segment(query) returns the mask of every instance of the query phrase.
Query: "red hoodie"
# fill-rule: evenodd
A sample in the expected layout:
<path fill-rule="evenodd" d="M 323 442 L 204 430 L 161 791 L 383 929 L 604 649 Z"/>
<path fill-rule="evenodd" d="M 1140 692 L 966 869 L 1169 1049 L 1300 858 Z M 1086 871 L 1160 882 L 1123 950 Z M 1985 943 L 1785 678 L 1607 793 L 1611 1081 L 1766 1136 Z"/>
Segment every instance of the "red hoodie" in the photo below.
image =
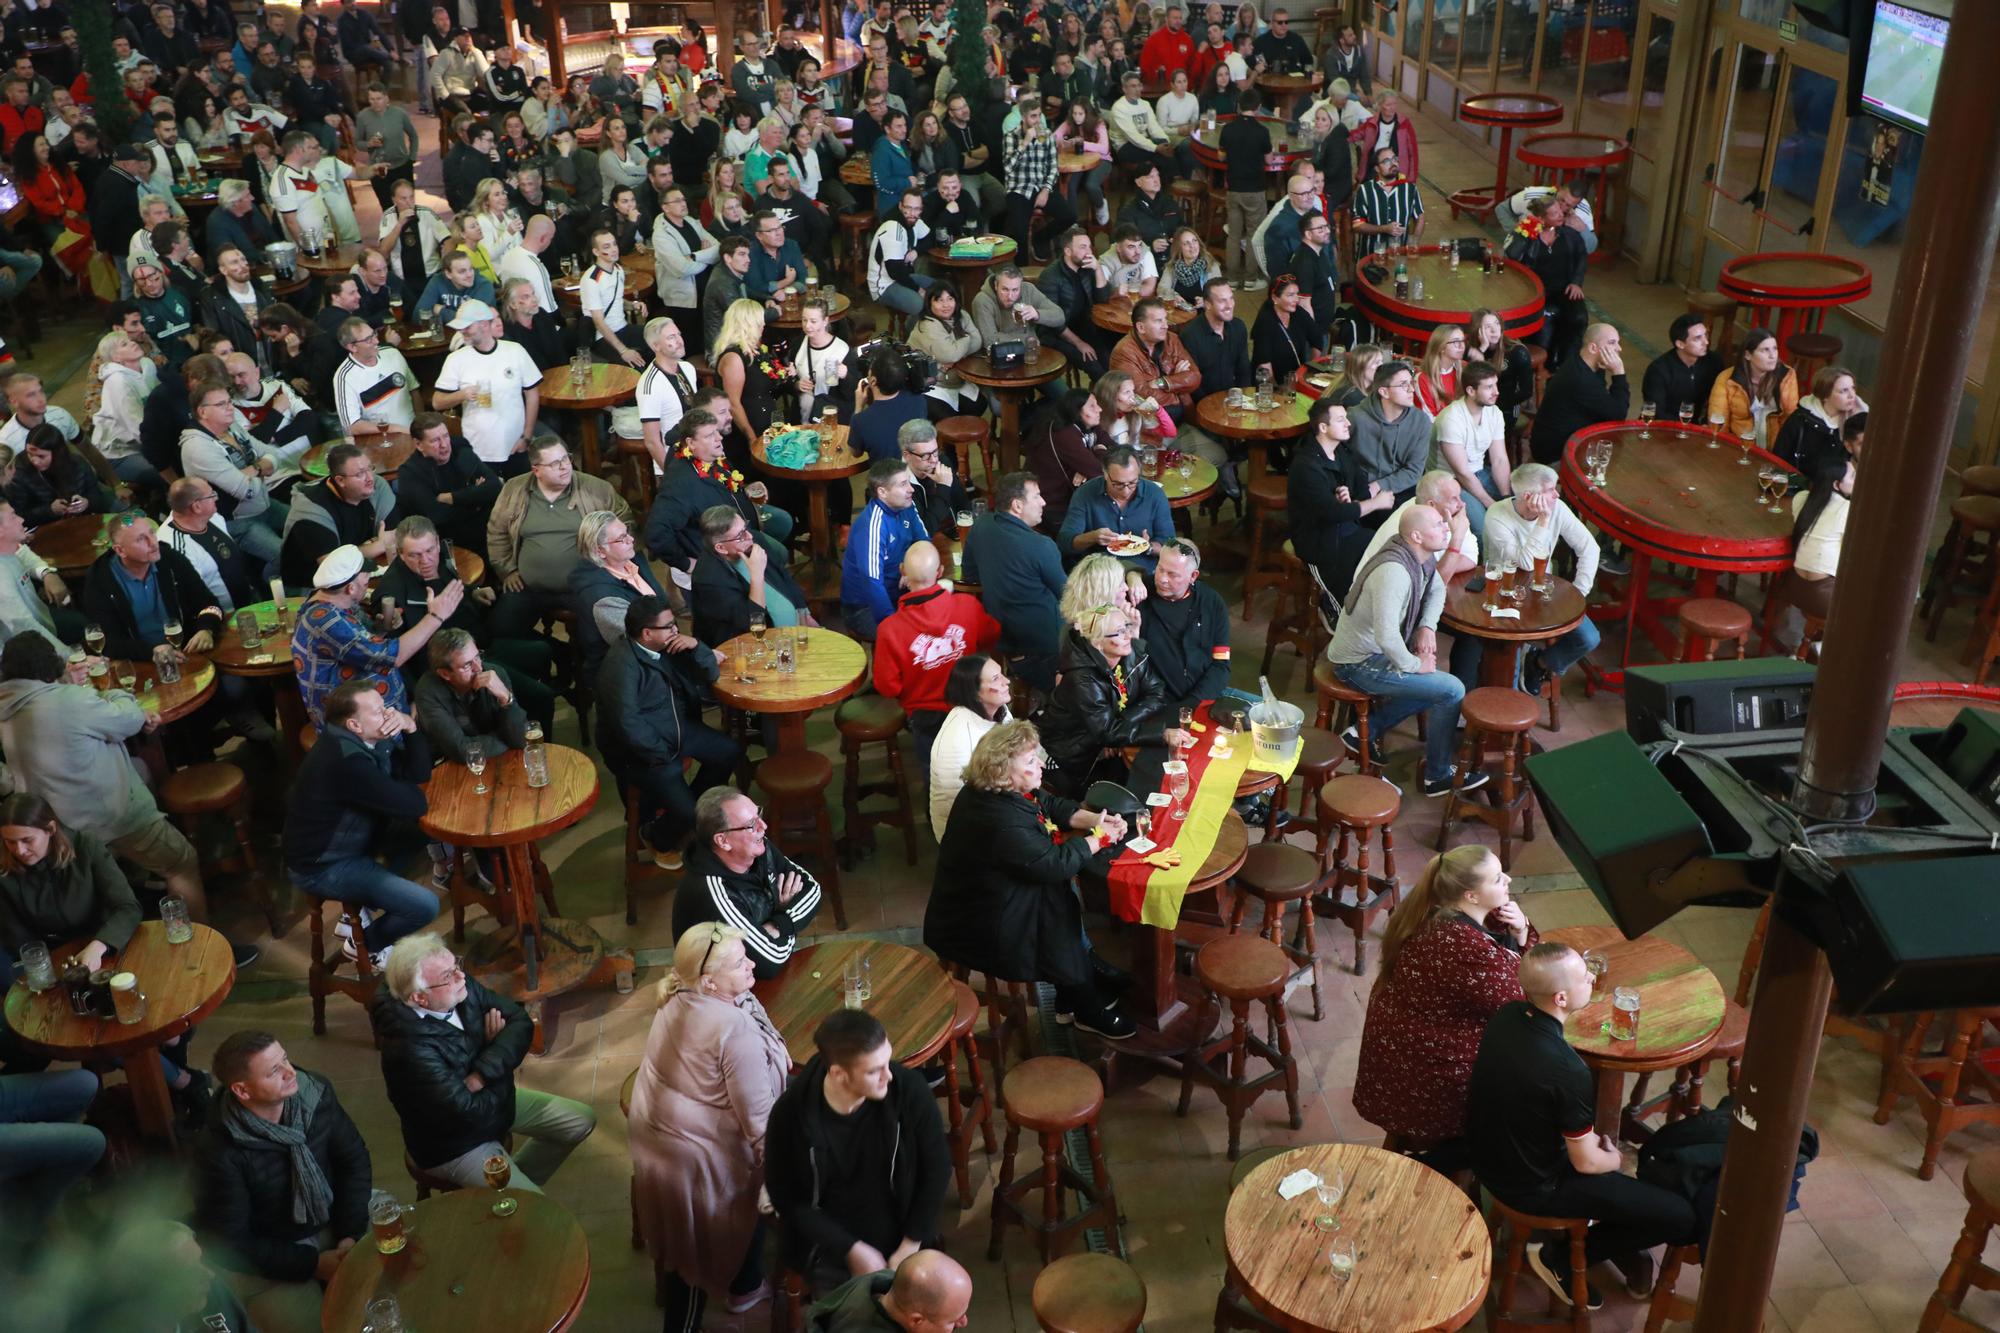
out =
<path fill-rule="evenodd" d="M 878 693 L 897 700 L 908 713 L 920 711 L 946 712 L 951 707 L 943 692 L 952 667 L 968 652 L 991 653 L 1000 640 L 1001 628 L 975 596 L 934 586 L 903 594 L 897 610 L 879 623 L 874 653 L 873 680 Z"/>

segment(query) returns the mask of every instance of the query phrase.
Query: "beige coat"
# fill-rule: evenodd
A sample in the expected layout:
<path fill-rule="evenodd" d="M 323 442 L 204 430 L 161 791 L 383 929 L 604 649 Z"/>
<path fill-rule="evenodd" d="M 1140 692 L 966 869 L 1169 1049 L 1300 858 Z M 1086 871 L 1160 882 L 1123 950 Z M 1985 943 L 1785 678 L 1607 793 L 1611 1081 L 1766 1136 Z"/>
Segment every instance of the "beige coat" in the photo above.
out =
<path fill-rule="evenodd" d="M 634 1090 L 628 1124 L 639 1230 L 655 1263 L 719 1298 L 742 1265 L 757 1224 L 768 1111 L 786 1084 L 790 1064 L 787 1049 L 760 1002 L 749 992 L 732 1001 L 695 991 L 681 991 L 669 998 L 656 1014 Z"/>

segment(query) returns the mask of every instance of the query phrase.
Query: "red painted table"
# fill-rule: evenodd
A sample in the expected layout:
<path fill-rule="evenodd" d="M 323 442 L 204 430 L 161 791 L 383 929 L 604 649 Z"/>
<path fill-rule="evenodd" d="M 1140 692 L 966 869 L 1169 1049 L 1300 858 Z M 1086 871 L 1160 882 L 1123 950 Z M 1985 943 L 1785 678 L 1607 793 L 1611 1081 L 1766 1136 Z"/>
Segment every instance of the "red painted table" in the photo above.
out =
<path fill-rule="evenodd" d="M 1841 256 L 1806 252 L 1768 252 L 1739 257 L 1723 264 L 1716 288 L 1745 307 L 1749 325 L 1772 327 L 1783 347 L 1796 331 L 1818 331 L 1827 309 L 1863 300 L 1872 291 L 1872 273 L 1864 263 Z M 1775 324 L 1755 312 L 1764 310 L 1778 311 Z"/>
<path fill-rule="evenodd" d="M 1419 279 L 1425 287 L 1423 299 L 1395 295 L 1394 268 L 1399 255 L 1371 256 L 1356 267 L 1353 285 L 1354 302 L 1376 326 L 1398 339 L 1422 346 L 1436 327 L 1453 324 L 1469 327 L 1473 310 L 1488 308 L 1499 316 L 1508 335 L 1519 342 L 1538 332 L 1543 324 L 1544 294 L 1540 279 L 1527 266 L 1504 258 L 1502 271 L 1486 275 L 1477 262 L 1465 261 L 1453 272 L 1444 246 L 1425 246 L 1400 257 L 1407 267 L 1413 293 Z"/>
<path fill-rule="evenodd" d="M 1468 213 L 1477 217 L 1487 217 L 1509 192 L 1507 182 L 1508 165 L 1512 152 L 1512 139 L 1515 129 L 1538 128 L 1560 124 L 1566 113 L 1562 103 L 1557 98 L 1535 93 L 1495 93 L 1475 95 L 1459 102 L 1458 118 L 1469 124 L 1498 127 L 1500 134 L 1495 183 L 1491 188 L 1473 187 L 1454 191 L 1447 199 L 1453 218 Z"/>
<path fill-rule="evenodd" d="M 1563 493 L 1580 517 L 1630 549 L 1631 569 L 1623 580 L 1601 577 L 1598 584 L 1615 595 L 1590 607 L 1593 620 L 1624 622 L 1626 632 L 1621 661 L 1630 664 L 1637 632 L 1642 630 L 1669 661 L 1678 654 L 1678 636 L 1667 623 L 1685 597 L 1655 595 L 1650 587 L 1652 559 L 1694 569 L 1693 598 L 1714 597 L 1719 573 L 1774 573 L 1791 565 L 1793 517 L 1788 507 L 1772 514 L 1757 493 L 1758 467 L 1739 464 L 1745 449 L 1735 439 L 1706 428 L 1653 425 L 1646 439 L 1639 423 L 1613 422 L 1578 431 L 1566 444 L 1560 470 Z M 1615 445 L 1604 486 L 1590 483 L 1582 459 L 1591 442 L 1608 439 Z M 1776 457 L 1750 445 L 1751 462 L 1791 469 Z M 1594 682 L 1615 689 L 1622 687 L 1622 671 L 1602 673 Z"/>
<path fill-rule="evenodd" d="M 1532 169 L 1537 184 L 1560 184 L 1581 178 L 1590 184 L 1589 194 L 1600 242 L 1598 250 L 1590 256 L 1592 262 L 1605 262 L 1616 255 L 1621 232 L 1614 232 L 1612 225 L 1615 218 L 1622 224 L 1622 217 L 1613 210 L 1613 185 L 1622 179 L 1622 169 L 1630 156 L 1630 144 L 1601 135 L 1566 131 L 1532 135 L 1523 140 L 1516 157 Z"/>

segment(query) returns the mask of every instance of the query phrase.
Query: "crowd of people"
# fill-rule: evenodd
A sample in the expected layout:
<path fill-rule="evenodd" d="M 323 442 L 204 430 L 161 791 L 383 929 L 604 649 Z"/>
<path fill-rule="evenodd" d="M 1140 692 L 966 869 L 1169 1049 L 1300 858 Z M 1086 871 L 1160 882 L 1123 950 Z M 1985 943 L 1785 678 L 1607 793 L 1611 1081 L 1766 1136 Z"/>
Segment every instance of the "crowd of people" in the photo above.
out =
<path fill-rule="evenodd" d="M 523 748 L 553 733 L 565 697 L 675 888 L 672 956 L 630 1105 L 636 1225 L 665 1280 L 669 1330 L 766 1300 L 766 1228 L 819 1297 L 818 1329 L 961 1325 L 972 1279 L 934 1246 L 951 1162 L 927 1072 L 902 1067 L 866 1012 L 836 1012 L 799 1069 L 751 987 L 782 973 L 816 922 L 821 880 L 781 850 L 739 776 L 775 733 L 717 715 L 718 648 L 751 630 L 837 627 L 869 648 L 869 687 L 904 710 L 938 858 L 922 940 L 947 965 L 1052 986 L 1057 1019 L 1115 1043 L 1136 1032 L 1118 999 L 1132 979 L 1092 945 L 1084 905 L 1132 829 L 1088 800 L 1094 783 L 1132 778 L 1129 756 L 1189 747 L 1192 709 L 1230 693 L 1231 615 L 1149 462 L 1173 450 L 1202 457 L 1241 508 L 1238 447 L 1197 427 L 1195 403 L 1266 379 L 1288 385 L 1338 343 L 1346 367 L 1274 457 L 1335 674 L 1373 697 L 1372 752 L 1411 714 L 1428 716 L 1416 789 L 1432 798 L 1488 780 L 1453 764 L 1460 699 L 1481 679 L 1481 642 L 1438 634 L 1447 583 L 1477 570 L 1557 560 L 1583 595 L 1619 561 L 1561 497 L 1555 465 L 1576 430 L 1635 415 L 1617 328 L 1589 321 L 1581 284 L 1597 233 L 1581 186 L 1536 187 L 1505 201 L 1511 248 L 1546 288 L 1547 386 L 1492 310 L 1435 331 L 1418 357 L 1354 338 L 1340 290 L 1370 249 L 1424 235 L 1416 129 L 1344 25 L 1316 58 L 1283 8 L 988 9 L 984 90 L 954 87 L 952 7 L 844 6 L 860 65 L 831 85 L 796 27 L 744 35 L 724 81 L 699 25 L 557 85 L 529 71 L 488 3 L 236 18 L 220 0 L 115 9 L 127 138 L 108 144 L 60 8 L 15 6 L 7 39 L 49 41 L 0 83 L 0 133 L 30 211 L 18 237 L 0 231 L 0 292 L 77 281 L 93 249 L 116 273 L 79 418 L 31 371 L 6 374 L 0 445 L 0 951 L 78 942 L 92 967 L 121 951 L 161 893 L 214 918 L 199 859 L 127 747 L 160 724 L 130 693 L 91 688 L 104 659 L 174 662 L 214 650 L 244 609 L 287 593 L 296 684 L 220 676 L 215 700 L 145 749 L 175 766 L 274 741 L 275 689 L 295 689 L 316 734 L 283 795 L 282 868 L 297 889 L 356 908 L 340 947 L 382 975 L 369 1015 L 407 1158 L 431 1178 L 477 1187 L 498 1155 L 520 1189 L 540 1189 L 596 1124 L 589 1105 L 515 1084 L 533 1025 L 428 930 L 457 881 L 494 888 L 482 858 L 415 833 L 433 764 Z M 1538 940 L 1490 851 L 1462 847 L 1435 859 L 1389 922 L 1360 1055 L 1356 1108 L 1444 1170 L 1466 1169 L 1525 1212 L 1595 1217 L 1590 1252 L 1645 1287 L 1644 1250 L 1694 1223 L 1620 1174 L 1560 1021 L 1589 995 L 1575 951 Z M 177 1111 L 195 1131 L 193 1233 L 157 1241 L 224 1270 L 196 1304 L 234 1328 L 317 1328 L 321 1289 L 366 1229 L 372 1156 L 325 1073 L 299 1069 L 270 1033 L 241 1029 L 196 1067 L 185 1035 L 158 1054 Z M 1829 606 L 1868 414 L 1850 370 L 1825 366 L 1802 388 L 1769 330 L 1750 330 L 1726 365 L 1699 317 L 1675 319 L 1635 401 L 1758 444 L 1797 468 L 1796 561 L 1772 595 L 1810 619 Z M 12 1042 L 0 1047 L 0 1168 L 36 1221 L 107 1149 L 82 1115 L 99 1075 L 42 1071 Z M 954 364 L 1031 337 L 1069 367 L 1025 413 L 1017 469 L 976 488 L 937 423 L 994 407 Z M 831 410 L 868 464 L 853 494 L 834 491 L 838 590 L 804 577 L 805 489 L 757 468 L 757 441 Z M 636 492 L 584 469 L 574 415 L 544 409 L 540 385 L 581 352 L 640 371 L 632 401 L 605 419 L 649 474 Z M 1224 161 L 1226 236 L 1219 259 L 1166 187 L 1197 169 L 1190 140 L 1210 115 Z M 1268 204 L 1261 72 L 1310 75 L 1295 130 L 1309 151 Z M 873 208 L 851 283 L 898 331 L 870 342 L 833 317 L 836 218 Z M 86 515 L 109 521 L 104 544 L 75 588 L 33 550 L 30 531 Z M 925 253 L 999 228 L 1019 244 L 967 301 Z M 1591 620 L 1524 655 L 1519 686 L 1540 695 L 1598 646 Z M 263 264 L 274 242 L 361 245 L 350 273 L 288 280 Z M 446 212 L 418 200 L 422 142 L 402 87 L 436 126 Z M 370 451 L 407 435 L 412 452 L 388 481 Z M 1092 309 L 1129 297 L 1130 333 L 1107 332 Z M 1553 1246 L 1532 1261 L 1563 1295 L 1568 1254 Z M 450 343 L 435 362 L 406 348 L 426 322 Z M 223 175 L 206 219 L 188 209 L 204 173 Z M 381 213 L 365 228 L 351 202 L 365 179 Z M 841 183 L 847 157 L 865 157 L 872 190 Z M 624 261 L 645 253 L 654 283 L 631 289 Z"/>

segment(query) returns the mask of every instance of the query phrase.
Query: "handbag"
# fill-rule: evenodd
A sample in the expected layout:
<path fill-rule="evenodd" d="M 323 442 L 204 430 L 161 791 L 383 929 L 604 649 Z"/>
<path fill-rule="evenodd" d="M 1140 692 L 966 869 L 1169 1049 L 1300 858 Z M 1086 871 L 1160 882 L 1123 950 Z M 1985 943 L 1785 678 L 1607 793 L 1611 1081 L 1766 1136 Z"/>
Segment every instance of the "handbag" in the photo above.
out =
<path fill-rule="evenodd" d="M 990 349 L 989 358 L 995 372 L 1021 371 L 1025 365 L 1026 345 L 1023 339 L 1008 339 L 995 342 Z"/>

